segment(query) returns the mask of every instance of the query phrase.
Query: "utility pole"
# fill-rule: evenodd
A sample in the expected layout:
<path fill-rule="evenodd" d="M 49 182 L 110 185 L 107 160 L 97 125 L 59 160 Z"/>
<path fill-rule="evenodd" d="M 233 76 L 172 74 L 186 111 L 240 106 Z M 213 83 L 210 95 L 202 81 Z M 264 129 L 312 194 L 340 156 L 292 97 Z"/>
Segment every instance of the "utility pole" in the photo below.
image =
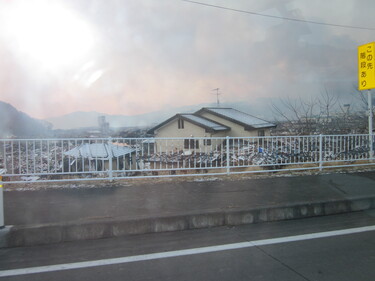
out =
<path fill-rule="evenodd" d="M 221 95 L 221 93 L 219 93 L 219 88 L 215 88 L 217 89 L 213 89 L 212 91 L 216 91 L 215 95 L 217 96 L 217 107 L 220 107 L 219 95 Z"/>

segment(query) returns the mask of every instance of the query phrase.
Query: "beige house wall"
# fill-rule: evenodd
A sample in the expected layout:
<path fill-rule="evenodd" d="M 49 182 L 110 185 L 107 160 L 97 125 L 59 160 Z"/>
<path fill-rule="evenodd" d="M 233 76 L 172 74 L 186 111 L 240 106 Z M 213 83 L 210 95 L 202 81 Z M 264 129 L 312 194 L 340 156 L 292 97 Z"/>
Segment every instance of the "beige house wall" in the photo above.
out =
<path fill-rule="evenodd" d="M 257 129 L 249 131 L 245 130 L 243 126 L 240 125 L 220 117 L 207 112 L 202 113 L 204 114 L 200 114 L 200 116 L 207 118 L 222 124 L 231 128 L 232 129 L 228 132 L 225 133 L 230 137 L 257 137 L 258 135 L 258 131 L 263 130 L 264 130 L 265 136 L 270 136 L 270 129 L 268 128 L 261 129 Z"/>
<path fill-rule="evenodd" d="M 184 121 L 184 128 L 179 130 L 178 125 L 178 118 L 176 118 L 176 119 L 160 128 L 155 131 L 155 137 L 166 137 L 164 138 L 173 137 L 188 137 L 192 136 L 195 137 L 203 137 L 207 134 L 204 129 L 185 120 Z"/>
<path fill-rule="evenodd" d="M 194 124 L 184 120 L 184 128 L 179 130 L 178 126 L 178 118 L 160 128 L 155 131 L 155 151 L 158 153 L 172 153 L 192 151 L 199 151 L 203 152 L 210 151 L 217 148 L 222 144 L 222 140 L 216 141 L 213 139 L 209 145 L 202 139 L 198 140 L 199 144 L 199 147 L 195 149 L 191 147 L 186 149 L 184 146 L 184 141 L 185 139 L 211 137 L 225 137 L 227 134 L 227 132 L 221 132 L 217 134 L 213 134 L 209 133 L 203 128 Z M 157 138 L 171 138 L 173 139 L 169 139 L 161 140 Z M 183 139 L 175 139 L 172 138 L 183 138 Z"/>

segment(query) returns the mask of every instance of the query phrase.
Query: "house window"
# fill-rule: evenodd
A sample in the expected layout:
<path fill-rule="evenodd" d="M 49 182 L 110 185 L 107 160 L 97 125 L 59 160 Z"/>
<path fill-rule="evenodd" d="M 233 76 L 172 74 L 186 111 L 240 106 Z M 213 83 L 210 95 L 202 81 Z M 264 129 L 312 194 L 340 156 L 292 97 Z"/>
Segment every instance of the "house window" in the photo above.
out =
<path fill-rule="evenodd" d="M 194 148 L 198 149 L 199 147 L 199 140 L 189 139 L 185 139 L 184 142 L 184 148 L 187 149 L 196 149 Z"/>
<path fill-rule="evenodd" d="M 184 129 L 184 120 L 180 118 L 179 120 L 178 118 L 178 129 Z"/>
<path fill-rule="evenodd" d="M 258 130 L 258 136 L 265 136 L 265 130 Z"/>
<path fill-rule="evenodd" d="M 212 142 L 211 144 L 211 139 L 204 139 L 204 145 L 207 146 L 211 146 Z"/>

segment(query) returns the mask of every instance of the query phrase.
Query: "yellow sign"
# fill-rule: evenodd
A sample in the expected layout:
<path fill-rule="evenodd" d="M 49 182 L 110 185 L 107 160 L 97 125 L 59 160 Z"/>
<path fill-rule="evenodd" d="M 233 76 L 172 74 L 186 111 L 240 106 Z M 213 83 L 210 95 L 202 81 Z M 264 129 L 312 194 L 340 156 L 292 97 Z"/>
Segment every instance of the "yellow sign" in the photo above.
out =
<path fill-rule="evenodd" d="M 358 47 L 358 72 L 359 90 L 363 90 L 375 88 L 375 41 Z"/>
<path fill-rule="evenodd" d="M 2 188 L 3 187 L 2 182 L 2 176 L 0 176 L 0 188 Z"/>

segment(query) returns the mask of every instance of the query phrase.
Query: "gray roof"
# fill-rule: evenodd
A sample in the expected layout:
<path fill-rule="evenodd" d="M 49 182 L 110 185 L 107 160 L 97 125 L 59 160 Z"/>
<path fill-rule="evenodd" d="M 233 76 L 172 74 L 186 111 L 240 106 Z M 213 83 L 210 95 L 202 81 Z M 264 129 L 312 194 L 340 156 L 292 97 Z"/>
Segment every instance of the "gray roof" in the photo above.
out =
<path fill-rule="evenodd" d="M 197 112 L 195 114 L 199 114 L 203 112 L 208 112 L 213 114 L 236 123 L 238 123 L 248 128 L 248 127 L 257 129 L 260 128 L 275 127 L 276 125 L 267 121 L 261 119 L 246 113 L 230 108 L 203 108 Z"/>
<path fill-rule="evenodd" d="M 209 128 L 210 129 L 214 131 L 224 131 L 228 130 L 228 127 L 216 122 L 203 117 L 192 114 L 181 114 L 181 116 L 185 119 L 203 127 Z"/>
<path fill-rule="evenodd" d="M 114 157 L 118 157 L 130 154 L 137 149 L 126 146 L 120 146 L 111 144 L 103 143 L 95 143 L 91 144 L 87 143 L 84 143 L 64 153 L 65 155 L 77 158 L 83 157 L 81 158 L 98 159 L 109 159 L 110 156 Z"/>

